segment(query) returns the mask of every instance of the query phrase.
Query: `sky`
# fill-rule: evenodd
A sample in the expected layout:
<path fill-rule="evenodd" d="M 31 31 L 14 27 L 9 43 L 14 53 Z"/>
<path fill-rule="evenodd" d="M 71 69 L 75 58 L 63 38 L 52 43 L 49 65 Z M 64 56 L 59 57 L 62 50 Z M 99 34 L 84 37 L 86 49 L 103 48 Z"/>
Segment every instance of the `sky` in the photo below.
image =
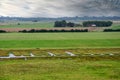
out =
<path fill-rule="evenodd" d="M 0 0 L 0 16 L 4 16 L 19 17 L 65 17 L 82 16 L 120 16 L 120 0 Z"/>

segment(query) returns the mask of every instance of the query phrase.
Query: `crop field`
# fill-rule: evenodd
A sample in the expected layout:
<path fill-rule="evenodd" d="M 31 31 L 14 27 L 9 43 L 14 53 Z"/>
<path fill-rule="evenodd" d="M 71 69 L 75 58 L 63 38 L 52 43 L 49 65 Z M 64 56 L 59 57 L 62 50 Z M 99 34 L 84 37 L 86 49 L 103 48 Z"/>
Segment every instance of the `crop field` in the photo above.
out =
<path fill-rule="evenodd" d="M 30 48 L 35 48 L 33 49 L 38 48 L 88 48 L 86 47 L 91 48 L 119 48 L 120 46 L 120 33 L 118 32 L 91 32 L 89 33 L 1 33 L 0 36 L 0 48 L 2 49 L 6 49 L 11 48 L 16 49 L 14 48 L 19 49 Z"/>

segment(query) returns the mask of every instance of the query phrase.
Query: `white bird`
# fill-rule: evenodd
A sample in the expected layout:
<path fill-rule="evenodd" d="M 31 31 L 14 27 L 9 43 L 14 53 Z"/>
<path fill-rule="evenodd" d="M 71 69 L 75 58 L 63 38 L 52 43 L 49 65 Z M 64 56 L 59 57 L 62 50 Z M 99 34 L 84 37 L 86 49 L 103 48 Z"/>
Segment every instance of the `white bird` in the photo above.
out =
<path fill-rule="evenodd" d="M 49 52 L 47 53 L 51 56 L 57 56 L 55 54 Z"/>
<path fill-rule="evenodd" d="M 95 54 L 90 54 L 92 56 Z"/>
<path fill-rule="evenodd" d="M 108 54 L 112 56 L 115 54 L 110 53 L 112 54 Z"/>
<path fill-rule="evenodd" d="M 34 56 L 36 55 L 33 55 L 31 52 L 30 55 L 31 57 L 35 57 Z"/>
<path fill-rule="evenodd" d="M 76 55 L 70 52 L 64 52 L 71 56 L 76 56 Z"/>
<path fill-rule="evenodd" d="M 15 58 L 16 56 L 14 54 L 10 53 L 9 56 L 9 58 Z"/>

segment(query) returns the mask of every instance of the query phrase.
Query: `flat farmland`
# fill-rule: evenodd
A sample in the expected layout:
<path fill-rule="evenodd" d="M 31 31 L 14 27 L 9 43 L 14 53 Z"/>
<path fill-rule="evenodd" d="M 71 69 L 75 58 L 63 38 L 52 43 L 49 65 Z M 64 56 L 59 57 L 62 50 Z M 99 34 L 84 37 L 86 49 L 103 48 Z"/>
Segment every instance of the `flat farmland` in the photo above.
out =
<path fill-rule="evenodd" d="M 27 57 L 27 60 L 23 59 L 12 58 L 10 59 L 0 59 L 0 80 L 74 80 L 72 79 L 79 80 L 119 80 L 120 78 L 119 73 L 120 75 L 120 54 L 120 33 L 118 32 L 89 32 L 85 33 L 0 33 L 0 56 L 8 56 L 10 52 L 17 56 L 21 56 L 22 55 L 26 56 L 30 56 L 30 53 L 34 53 L 35 57 Z M 76 55 L 78 56 L 72 57 L 70 56 L 65 53 L 67 51 L 71 52 Z M 48 52 L 51 52 L 57 56 L 54 57 L 48 56 Z M 82 55 L 87 55 L 85 56 L 80 56 Z M 109 54 L 114 54 L 112 55 Z"/>
<path fill-rule="evenodd" d="M 0 48 L 3 49 L 22 49 L 29 48 L 27 49 L 32 48 L 49 48 L 47 49 L 54 48 L 119 48 L 120 46 L 120 33 L 118 32 L 91 32 L 87 33 L 1 33 L 0 36 Z"/>
<path fill-rule="evenodd" d="M 95 60 L 97 61 L 90 60 L 72 59 L 33 59 L 25 61 L 23 60 L 13 60 L 1 61 L 0 64 L 0 80 L 74 80 L 72 79 L 79 80 L 119 80 L 120 78 L 119 73 L 120 75 L 120 64 L 119 60 Z"/>
<path fill-rule="evenodd" d="M 70 27 L 64 27 L 60 28 L 62 27 L 57 28 L 59 27 L 55 28 L 54 26 L 54 22 L 13 22 L 0 23 L 0 30 L 4 30 L 8 32 L 17 32 L 21 30 L 29 30 L 34 29 L 38 30 L 43 29 L 48 29 L 46 30 L 51 29 L 57 29 L 55 30 L 59 29 L 57 30 L 62 29 L 68 30 L 71 29 L 87 29 L 91 32 L 98 31 L 99 32 L 104 30 L 105 29 L 110 29 L 108 28 L 115 29 L 120 29 L 120 21 L 113 21 L 113 25 L 110 27 L 82 27 L 80 26 L 72 28 Z M 82 24 L 82 22 L 79 23 Z M 17 24 L 19 23 L 19 25 Z"/>
<path fill-rule="evenodd" d="M 7 23 L 0 23 L 0 28 L 53 28 L 54 26 L 54 22 L 9 22 Z M 17 24 L 19 23 L 19 25 Z"/>

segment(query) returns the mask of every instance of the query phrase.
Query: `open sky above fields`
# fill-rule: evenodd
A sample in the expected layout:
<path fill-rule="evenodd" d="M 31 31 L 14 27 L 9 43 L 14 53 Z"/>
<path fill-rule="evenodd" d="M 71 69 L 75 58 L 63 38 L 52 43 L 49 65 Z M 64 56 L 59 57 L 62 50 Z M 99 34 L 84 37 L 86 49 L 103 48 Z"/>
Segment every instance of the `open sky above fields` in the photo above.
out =
<path fill-rule="evenodd" d="M 56 17 L 73 16 L 119 16 L 120 10 L 120 0 L 0 0 L 0 16 L 12 16 L 29 17 Z"/>

